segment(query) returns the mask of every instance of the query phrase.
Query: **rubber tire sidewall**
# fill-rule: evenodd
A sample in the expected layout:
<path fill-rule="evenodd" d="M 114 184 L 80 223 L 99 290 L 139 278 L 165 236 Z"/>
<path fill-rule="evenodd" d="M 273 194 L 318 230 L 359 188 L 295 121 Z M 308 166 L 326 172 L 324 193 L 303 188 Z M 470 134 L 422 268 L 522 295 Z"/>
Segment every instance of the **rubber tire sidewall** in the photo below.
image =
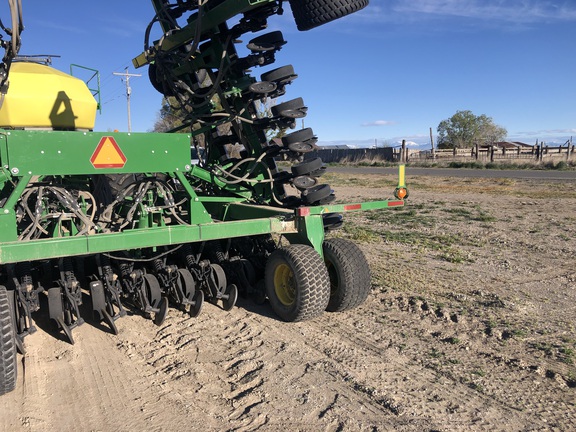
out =
<path fill-rule="evenodd" d="M 298 30 L 303 31 L 311 29 L 345 16 L 364 8 L 368 5 L 369 0 L 289 0 L 293 16 L 297 26 Z"/>
<path fill-rule="evenodd" d="M 322 258 L 311 246 L 300 244 L 293 244 L 275 250 L 268 258 L 265 270 L 265 280 L 266 292 L 273 310 L 281 319 L 287 322 L 294 322 L 312 319 L 322 314 L 327 307 L 330 295 L 330 284 L 327 269 Z M 291 305 L 286 305 L 280 301 L 276 294 L 274 281 L 276 268 L 281 265 L 287 265 L 292 271 L 296 286 L 296 293 L 294 301 Z"/>
<path fill-rule="evenodd" d="M 370 269 L 367 261 L 362 251 L 357 245 L 346 239 L 338 238 L 325 240 L 323 244 L 324 259 L 329 270 L 329 274 L 331 286 L 331 293 L 327 311 L 334 312 L 339 312 L 351 309 L 356 307 L 365 301 L 369 294 L 371 288 L 370 277 Z"/>
<path fill-rule="evenodd" d="M 16 386 L 17 372 L 17 347 L 15 337 L 15 332 L 14 319 L 12 307 L 9 297 L 10 294 L 4 286 L 0 286 L 0 396 L 14 390 Z"/>

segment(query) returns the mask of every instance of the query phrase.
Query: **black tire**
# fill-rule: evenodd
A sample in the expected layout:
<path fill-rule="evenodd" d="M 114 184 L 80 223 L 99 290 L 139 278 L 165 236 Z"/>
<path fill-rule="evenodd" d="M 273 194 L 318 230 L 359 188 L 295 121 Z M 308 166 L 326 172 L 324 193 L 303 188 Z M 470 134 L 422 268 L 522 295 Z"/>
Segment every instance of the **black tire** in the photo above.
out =
<path fill-rule="evenodd" d="M 127 174 L 107 174 L 106 177 L 114 198 L 115 198 L 125 189 L 132 184 L 136 182 L 142 178 L 142 175 L 129 173 Z"/>
<path fill-rule="evenodd" d="M 10 392 L 14 390 L 16 386 L 17 370 L 17 350 L 13 312 L 12 306 L 9 298 L 9 294 L 7 290 L 4 286 L 0 286 L 0 396 Z"/>
<path fill-rule="evenodd" d="M 178 277 L 177 282 L 184 295 L 184 297 L 191 302 L 194 298 L 196 290 L 196 285 L 193 277 L 191 273 L 188 269 L 184 268 L 180 268 L 178 271 Z"/>
<path fill-rule="evenodd" d="M 298 30 L 303 31 L 314 28 L 357 11 L 367 6 L 369 2 L 368 0 L 289 0 L 294 18 L 297 25 Z"/>
<path fill-rule="evenodd" d="M 298 74 L 295 74 L 294 69 L 292 65 L 287 65 L 272 70 L 262 74 L 261 77 L 261 81 L 274 82 L 278 84 L 286 84 L 292 81 L 297 78 Z"/>
<path fill-rule="evenodd" d="M 346 239 L 336 238 L 324 241 L 323 246 L 324 258 L 328 271 L 331 288 L 330 300 L 326 309 L 331 312 L 339 312 L 351 309 L 358 306 L 365 301 L 370 291 L 370 269 L 367 261 L 363 253 L 358 246 Z"/>
<path fill-rule="evenodd" d="M 274 31 L 259 36 L 249 41 L 247 45 L 248 49 L 254 52 L 261 52 L 275 50 L 286 44 L 286 42 L 281 31 Z"/>
<path fill-rule="evenodd" d="M 267 81 L 262 81 L 251 84 L 249 87 L 249 91 L 250 91 L 259 95 L 264 95 L 269 94 L 273 92 L 277 89 L 277 87 L 276 83 Z"/>
<path fill-rule="evenodd" d="M 287 183 L 293 179 L 293 175 L 290 173 L 286 171 L 281 171 L 273 175 L 274 182 L 281 184 L 283 184 Z"/>
<path fill-rule="evenodd" d="M 280 116 L 290 118 L 300 118 L 305 117 L 307 109 L 305 106 L 302 98 L 296 98 L 286 102 L 276 105 L 271 108 L 272 116 L 276 117 Z"/>
<path fill-rule="evenodd" d="M 292 175 L 296 176 L 307 175 L 323 167 L 323 163 L 321 158 L 315 158 L 313 159 L 307 160 L 299 164 L 291 166 Z"/>
<path fill-rule="evenodd" d="M 322 314 L 327 307 L 330 295 L 330 284 L 327 269 L 320 255 L 310 246 L 299 244 L 293 244 L 275 250 L 268 258 L 265 270 L 265 282 L 267 295 L 273 310 L 283 320 L 289 322 L 303 321 L 314 318 Z"/>
<path fill-rule="evenodd" d="M 319 202 L 328 198 L 333 192 L 331 188 L 328 184 L 322 184 L 311 187 L 307 189 L 302 192 L 302 197 L 304 204 L 311 205 L 315 203 Z"/>
<path fill-rule="evenodd" d="M 339 228 L 343 225 L 343 215 L 338 213 L 327 213 L 322 215 L 324 227 L 325 230 L 331 230 Z"/>
<path fill-rule="evenodd" d="M 158 279 L 152 274 L 145 274 L 143 277 L 143 288 L 149 304 L 152 308 L 158 309 L 162 299 L 162 293 L 160 285 Z"/>
<path fill-rule="evenodd" d="M 296 142 L 288 145 L 288 149 L 293 152 L 297 153 L 304 154 L 312 152 L 315 148 L 313 144 L 305 142 Z"/>
<path fill-rule="evenodd" d="M 308 176 L 300 176 L 293 179 L 292 182 L 293 185 L 300 190 L 305 190 L 312 187 L 316 186 L 318 182 L 318 179 L 314 177 Z"/>
<path fill-rule="evenodd" d="M 314 134 L 311 128 L 304 128 L 286 135 L 281 138 L 282 142 L 284 146 L 288 146 L 293 143 L 302 142 L 310 140 L 315 138 Z"/>

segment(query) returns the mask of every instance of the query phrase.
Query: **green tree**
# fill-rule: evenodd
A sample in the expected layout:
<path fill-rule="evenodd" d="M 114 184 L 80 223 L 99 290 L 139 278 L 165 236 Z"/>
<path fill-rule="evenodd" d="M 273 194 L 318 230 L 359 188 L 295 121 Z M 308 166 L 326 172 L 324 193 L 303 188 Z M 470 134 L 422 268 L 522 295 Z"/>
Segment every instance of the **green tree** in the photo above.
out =
<path fill-rule="evenodd" d="M 174 97 L 164 97 L 162 100 L 162 104 L 153 128 L 152 132 L 167 132 L 183 125 L 182 119 L 186 117 L 186 112 L 181 108 L 176 107 L 177 103 Z M 181 132 L 189 132 L 188 128 L 184 128 Z"/>
<path fill-rule="evenodd" d="M 494 123 L 493 119 L 484 114 L 477 116 L 467 109 L 463 111 L 458 111 L 450 118 L 440 122 L 437 129 L 438 135 L 438 148 L 471 148 L 477 143 L 483 145 L 501 141 L 506 137 L 507 133 L 506 129 Z"/>

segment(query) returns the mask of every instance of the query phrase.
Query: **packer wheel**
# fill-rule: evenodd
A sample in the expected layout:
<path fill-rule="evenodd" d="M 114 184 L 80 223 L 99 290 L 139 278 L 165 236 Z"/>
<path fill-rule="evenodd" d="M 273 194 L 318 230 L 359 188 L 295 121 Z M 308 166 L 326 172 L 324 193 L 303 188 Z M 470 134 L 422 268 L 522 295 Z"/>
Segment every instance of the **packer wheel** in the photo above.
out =
<path fill-rule="evenodd" d="M 297 98 L 280 104 L 273 106 L 271 110 L 273 116 L 280 116 L 289 118 L 293 119 L 298 118 L 302 118 L 306 116 L 307 108 L 305 106 L 302 98 Z"/>
<path fill-rule="evenodd" d="M 164 321 L 167 315 L 168 309 L 168 301 L 167 297 L 163 296 L 160 285 L 157 278 L 151 274 L 145 274 L 143 277 L 143 282 L 145 291 L 149 305 L 153 308 L 155 313 L 153 321 L 156 325 L 160 326 Z"/>
<path fill-rule="evenodd" d="M 193 300 L 196 289 L 194 279 L 192 275 L 188 269 L 180 268 L 182 269 L 178 269 L 178 274 L 177 283 L 181 291 L 186 299 Z"/>
<path fill-rule="evenodd" d="M 238 290 L 235 284 L 231 284 L 227 286 L 227 287 L 222 299 L 223 304 L 222 309 L 225 311 L 230 311 L 235 305 L 238 298 Z"/>
<path fill-rule="evenodd" d="M 324 258 L 328 271 L 330 282 L 330 299 L 327 307 L 327 311 L 336 312 L 352 309 L 365 301 L 370 291 L 370 269 L 367 261 L 363 253 L 358 246 L 348 240 L 339 238 L 335 238 L 324 241 L 323 246 Z"/>
<path fill-rule="evenodd" d="M 318 157 L 319 158 L 314 158 L 292 166 L 291 169 L 293 175 L 295 176 L 308 175 L 322 168 L 323 164 L 322 159 Z"/>
<path fill-rule="evenodd" d="M 311 128 L 304 128 L 288 134 L 281 138 L 282 142 L 285 146 L 289 146 L 290 144 L 308 141 L 312 140 L 313 141 L 317 141 Z"/>
<path fill-rule="evenodd" d="M 301 153 L 308 153 L 314 150 L 314 146 L 310 143 L 306 142 L 296 142 L 288 145 L 288 149 L 294 152 Z"/>
<path fill-rule="evenodd" d="M 143 277 L 143 282 L 147 299 L 150 306 L 154 308 L 158 308 L 162 297 L 162 293 L 160 285 L 157 278 L 151 274 L 145 274 Z"/>
<path fill-rule="evenodd" d="M 17 349 L 12 305 L 9 300 L 9 294 L 7 290 L 4 286 L 0 286 L 0 396 L 14 390 L 16 385 L 17 371 Z"/>
<path fill-rule="evenodd" d="M 294 80 L 297 76 L 294 72 L 293 65 L 285 65 L 287 66 L 280 67 L 265 73 L 261 75 L 261 81 L 267 81 L 274 82 L 278 84 L 283 85 L 287 84 Z"/>
<path fill-rule="evenodd" d="M 273 252 L 268 259 L 265 270 L 265 277 L 266 291 L 273 310 L 283 320 L 289 322 L 302 321 L 319 316 L 327 307 L 330 294 L 330 284 L 327 269 L 320 255 L 310 246 L 299 244 L 295 244 L 280 248 Z"/>

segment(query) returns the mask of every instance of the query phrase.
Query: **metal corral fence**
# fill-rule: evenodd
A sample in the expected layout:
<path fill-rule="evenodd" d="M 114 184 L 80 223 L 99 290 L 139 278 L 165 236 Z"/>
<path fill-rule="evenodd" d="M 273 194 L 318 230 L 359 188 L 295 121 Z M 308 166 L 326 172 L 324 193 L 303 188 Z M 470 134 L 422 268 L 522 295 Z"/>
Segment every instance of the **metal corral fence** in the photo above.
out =
<path fill-rule="evenodd" d="M 467 149 L 439 149 L 423 151 L 416 153 L 411 153 L 407 156 L 413 160 L 434 159 L 439 160 L 462 161 L 476 160 L 486 162 L 486 161 L 519 160 L 534 160 L 538 161 L 549 160 L 564 160 L 568 161 L 572 159 L 574 152 L 574 146 L 570 141 L 562 146 L 549 146 L 543 143 L 537 144 L 532 146 L 528 145 L 518 145 L 511 143 L 500 143 L 496 145 L 488 146 L 477 146 Z"/>
<path fill-rule="evenodd" d="M 324 163 L 339 163 L 367 161 L 399 161 L 400 149 L 389 147 L 391 148 L 365 149 L 343 149 L 339 148 L 335 149 L 325 148 L 316 150 L 306 155 L 306 159 L 320 157 Z"/>
<path fill-rule="evenodd" d="M 552 147 L 542 143 L 534 145 L 519 145 L 512 143 L 501 143 L 491 146 L 477 146 L 466 149 L 446 149 L 424 150 L 409 149 L 405 145 L 398 147 L 390 147 L 371 149 L 322 148 L 306 154 L 306 159 L 320 157 L 324 163 L 348 163 L 389 161 L 390 162 L 407 162 L 415 160 L 464 161 L 478 160 L 484 162 L 519 160 L 533 160 L 537 161 L 552 160 L 564 160 L 568 161 L 572 159 L 575 151 L 575 146 L 569 141 L 565 145 Z"/>

